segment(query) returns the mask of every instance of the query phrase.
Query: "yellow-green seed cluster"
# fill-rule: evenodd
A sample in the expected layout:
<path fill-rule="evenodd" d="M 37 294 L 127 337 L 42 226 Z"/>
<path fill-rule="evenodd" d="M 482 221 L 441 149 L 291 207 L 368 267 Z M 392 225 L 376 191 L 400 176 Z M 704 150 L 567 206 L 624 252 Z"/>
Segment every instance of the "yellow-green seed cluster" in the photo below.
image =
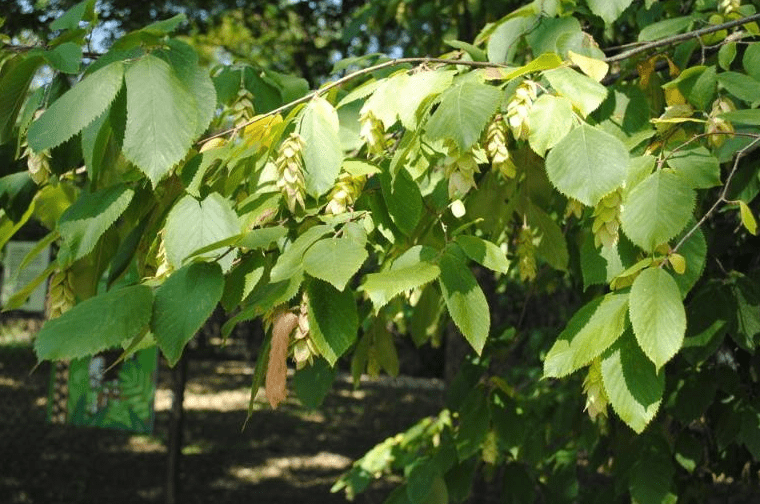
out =
<path fill-rule="evenodd" d="M 594 219 L 592 226 L 592 230 L 594 237 L 595 247 L 599 248 L 602 245 L 607 248 L 611 248 L 617 243 L 619 235 L 621 206 L 622 202 L 622 194 L 620 188 L 603 197 L 596 206 L 593 213 Z"/>
<path fill-rule="evenodd" d="M 302 154 L 305 144 L 301 137 L 296 133 L 291 133 L 287 139 L 281 144 L 275 164 L 278 172 L 278 177 L 277 186 L 280 190 L 291 213 L 295 212 L 298 206 L 305 208 L 304 198 L 305 192 L 305 183 L 303 173 L 303 163 Z"/>
<path fill-rule="evenodd" d="M 352 206 L 360 195 L 365 183 L 366 178 L 362 176 L 360 177 L 355 177 L 347 173 L 342 173 L 329 195 L 330 199 L 325 209 L 326 213 L 337 215 L 346 212 L 348 208 Z"/>
<path fill-rule="evenodd" d="M 506 178 L 514 178 L 516 174 L 516 169 L 510 157 L 506 142 L 506 124 L 502 115 L 498 113 L 489 124 L 486 130 L 485 145 L 486 152 L 492 164 L 492 168 L 496 170 Z"/>
<path fill-rule="evenodd" d="M 48 318 L 53 319 L 59 317 L 75 305 L 75 296 L 73 288 L 73 274 L 64 270 L 59 270 L 51 277 L 48 295 Z"/>
<path fill-rule="evenodd" d="M 530 125 L 529 116 L 532 105 L 537 97 L 537 86 L 534 81 L 526 80 L 517 87 L 514 95 L 507 105 L 507 118 L 514 137 L 516 139 L 526 140 L 530 132 Z"/>

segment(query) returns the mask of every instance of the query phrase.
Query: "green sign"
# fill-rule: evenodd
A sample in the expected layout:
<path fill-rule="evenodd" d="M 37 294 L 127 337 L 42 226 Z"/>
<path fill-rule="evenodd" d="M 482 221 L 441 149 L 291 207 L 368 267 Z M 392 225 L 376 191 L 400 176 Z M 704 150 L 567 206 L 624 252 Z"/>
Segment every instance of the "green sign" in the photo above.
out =
<path fill-rule="evenodd" d="M 27 263 L 24 268 L 20 267 L 31 252 L 38 248 L 38 242 L 32 241 L 12 241 L 7 243 L 2 261 L 3 273 L 3 279 L 0 285 L 0 305 L 5 306 L 8 301 L 17 291 L 33 281 L 48 267 L 50 260 L 50 249 L 49 245 L 36 252 Z M 42 282 L 31 292 L 27 301 L 17 309 L 29 312 L 45 312 L 46 283 Z"/>
<path fill-rule="evenodd" d="M 135 352 L 132 356 L 117 365 L 113 365 L 121 354 L 120 350 L 103 352 L 91 357 L 74 360 L 67 366 L 54 366 L 51 378 L 50 398 L 48 412 L 50 420 L 54 422 L 67 422 L 75 425 L 105 427 L 147 433 L 152 431 L 154 419 L 154 400 L 156 388 L 157 348 L 153 347 Z"/>

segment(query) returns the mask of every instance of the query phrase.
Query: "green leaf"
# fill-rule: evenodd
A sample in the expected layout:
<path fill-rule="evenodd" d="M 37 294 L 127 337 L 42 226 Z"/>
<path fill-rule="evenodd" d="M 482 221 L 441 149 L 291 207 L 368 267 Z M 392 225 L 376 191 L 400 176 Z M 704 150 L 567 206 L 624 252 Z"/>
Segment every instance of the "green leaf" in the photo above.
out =
<path fill-rule="evenodd" d="M 675 471 L 673 464 L 670 447 L 664 440 L 655 438 L 660 442 L 650 443 L 637 454 L 637 460 L 630 472 L 629 479 L 629 486 L 632 502 L 639 503 L 659 503 L 663 504 L 675 503 L 677 499 L 669 491 Z"/>
<path fill-rule="evenodd" d="M 79 72 L 82 56 L 82 50 L 80 46 L 72 42 L 66 42 L 44 53 L 44 57 L 52 67 L 64 73 L 75 74 Z"/>
<path fill-rule="evenodd" d="M 588 0 L 587 2 L 589 7 L 594 14 L 602 18 L 608 26 L 614 22 L 632 2 L 632 0 Z"/>
<path fill-rule="evenodd" d="M 489 38 L 487 48 L 488 61 L 495 63 L 508 63 L 513 59 L 517 49 L 519 39 L 530 30 L 537 18 L 533 15 L 515 16 L 503 22 L 498 25 Z"/>
<path fill-rule="evenodd" d="M 300 235 L 297 239 L 290 244 L 278 258 L 270 274 L 270 280 L 272 283 L 286 280 L 304 269 L 302 264 L 304 255 L 308 248 L 312 246 L 320 238 L 333 230 L 333 226 L 324 224 L 313 226 Z"/>
<path fill-rule="evenodd" d="M 649 176 L 631 190 L 623 206 L 620 218 L 623 230 L 633 243 L 647 251 L 653 251 L 658 245 L 666 242 L 679 233 L 691 219 L 695 201 L 695 194 L 687 180 L 678 174 L 669 170 L 659 170 Z"/>
<path fill-rule="evenodd" d="M 449 89 L 441 95 L 441 102 L 428 121 L 426 129 L 427 135 L 432 139 L 453 139 L 460 152 L 466 152 L 480 137 L 483 130 L 496 111 L 502 99 L 502 94 L 498 88 L 480 83 L 474 82 L 465 82 Z"/>
<path fill-rule="evenodd" d="M 293 382 L 295 392 L 302 404 L 309 409 L 316 409 L 321 405 L 324 399 L 331 389 L 336 376 L 337 370 L 330 367 L 326 360 L 320 358 L 315 360 L 313 364 L 296 371 Z"/>
<path fill-rule="evenodd" d="M 306 273 L 314 277 L 332 284 L 336 289 L 343 291 L 351 278 L 359 269 L 369 255 L 363 246 L 350 238 L 325 238 L 314 243 L 306 252 L 303 257 L 303 266 Z"/>
<path fill-rule="evenodd" d="M 757 80 L 760 81 L 760 43 L 754 42 L 747 46 L 742 59 L 742 64 L 744 69 L 748 75 Z"/>
<path fill-rule="evenodd" d="M 355 159 L 345 160 L 342 166 L 342 170 L 354 177 L 369 176 L 381 173 L 381 170 L 375 165 L 366 161 Z"/>
<path fill-rule="evenodd" d="M 693 19 L 691 16 L 684 16 L 664 20 L 647 25 L 639 32 L 638 39 L 639 42 L 646 42 L 670 36 L 686 30 L 691 26 Z"/>
<path fill-rule="evenodd" d="M 526 214 L 526 218 L 529 224 L 536 228 L 537 232 L 535 238 L 538 242 L 536 246 L 536 254 L 554 268 L 558 270 L 566 270 L 569 262 L 569 255 L 566 240 L 563 231 L 555 221 L 544 211 L 538 206 L 531 203 Z"/>
<path fill-rule="evenodd" d="M 480 451 L 483 442 L 488 433 L 491 421 L 491 413 L 486 395 L 478 388 L 474 388 L 463 393 L 462 402 L 459 411 L 460 425 L 456 440 L 456 447 L 457 455 L 460 460 L 464 460 L 474 455 Z"/>
<path fill-rule="evenodd" d="M 121 183 L 93 193 L 82 193 L 76 201 L 61 216 L 57 228 L 63 239 L 63 244 L 67 252 L 67 260 L 72 261 L 79 259 L 92 251 L 100 238 L 113 224 L 128 207 L 134 195 L 134 191 Z"/>
<path fill-rule="evenodd" d="M 399 359 L 397 350 L 394 342 L 392 333 L 388 331 L 386 326 L 382 323 L 375 323 L 371 329 L 372 343 L 372 349 L 370 350 L 373 354 L 381 368 L 385 370 L 391 376 L 396 377 L 399 373 Z"/>
<path fill-rule="evenodd" d="M 716 68 L 714 65 L 709 67 L 692 67 L 685 70 L 679 75 L 677 86 L 679 90 L 696 109 L 707 109 L 714 98 L 716 93 Z"/>
<path fill-rule="evenodd" d="M 265 272 L 265 263 L 264 256 L 260 254 L 250 254 L 241 259 L 225 277 L 225 288 L 222 297 L 220 301 L 223 308 L 228 312 L 232 312 L 239 303 L 248 296 L 259 283 L 263 277 Z"/>
<path fill-rule="evenodd" d="M 28 89 L 37 70 L 44 60 L 36 54 L 29 56 L 17 56 L 7 61 L 3 65 L 0 80 L 0 145 L 8 142 L 20 111 L 26 97 Z"/>
<path fill-rule="evenodd" d="M 181 24 L 187 21 L 187 16 L 183 13 L 174 15 L 170 18 L 156 21 L 142 28 L 141 30 L 159 36 L 167 35 L 175 31 L 179 26 Z"/>
<path fill-rule="evenodd" d="M 572 103 L 566 97 L 557 97 L 547 94 L 543 94 L 534 102 L 530 111 L 530 131 L 528 140 L 531 147 L 536 153 L 543 157 L 548 149 L 552 148 L 570 132 L 573 124 L 573 116 Z"/>
<path fill-rule="evenodd" d="M 447 251 L 439 258 L 440 274 L 439 281 L 443 297 L 449 312 L 454 322 L 475 351 L 480 354 L 485 344 L 490 328 L 490 313 L 486 298 L 470 269 L 456 256 Z"/>
<path fill-rule="evenodd" d="M 449 39 L 442 42 L 447 45 L 451 47 L 465 51 L 474 61 L 487 61 L 487 56 L 484 50 L 474 45 L 460 40 Z"/>
<path fill-rule="evenodd" d="M 298 292 L 303 281 L 303 274 L 301 269 L 296 274 L 283 281 L 271 283 L 267 281 L 258 281 L 254 286 L 252 291 L 245 301 L 243 306 L 240 312 L 225 323 L 222 328 L 222 335 L 225 339 L 230 333 L 237 323 L 251 319 L 264 314 L 273 308 L 293 299 Z"/>
<path fill-rule="evenodd" d="M 198 331 L 211 314 L 223 295 L 224 279 L 220 266 L 215 263 L 200 263 L 190 264 L 172 273 L 162 285 L 156 290 L 151 323 L 151 330 L 159 347 L 171 366 L 178 362 L 187 343 Z"/>
<path fill-rule="evenodd" d="M 82 151 L 88 175 L 92 180 L 99 181 L 103 169 L 116 164 L 121 153 L 116 144 L 115 137 L 111 122 L 108 114 L 103 114 L 91 124 L 83 129 L 81 136 Z"/>
<path fill-rule="evenodd" d="M 180 268 L 185 259 L 199 249 L 210 244 L 224 240 L 240 233 L 240 227 L 237 216 L 231 207 L 231 202 L 217 193 L 212 193 L 200 202 L 188 194 L 176 203 L 167 217 L 164 238 L 168 261 L 174 268 Z M 213 257 L 215 253 L 208 253 L 201 257 Z"/>
<path fill-rule="evenodd" d="M 575 313 L 546 356 L 544 363 L 544 377 L 562 378 L 589 364 L 593 359 L 600 355 L 618 339 L 626 327 L 626 315 L 628 308 L 628 294 L 620 294 L 610 293 L 602 298 L 598 298 L 587 304 Z"/>
<path fill-rule="evenodd" d="M 743 201 L 739 201 L 740 212 L 740 216 L 742 224 L 747 230 L 750 234 L 754 235 L 758 235 L 757 227 L 757 223 L 753 214 L 751 210 L 747 204 Z"/>
<path fill-rule="evenodd" d="M 697 146 L 674 152 L 671 156 L 667 158 L 667 164 L 679 174 L 682 175 L 692 188 L 698 189 L 714 187 L 722 184 L 720 177 L 720 165 L 718 160 L 709 150 L 702 146 Z"/>
<path fill-rule="evenodd" d="M 556 68 L 563 64 L 563 60 L 557 54 L 551 53 L 545 53 L 532 60 L 526 65 L 513 69 L 503 69 L 502 72 L 504 80 L 508 81 L 524 75 L 544 70 Z"/>
<path fill-rule="evenodd" d="M 365 103 L 361 110 L 362 115 L 370 110 L 383 124 L 386 129 L 390 128 L 400 119 L 405 128 L 416 129 L 418 125 L 418 111 L 422 105 L 432 98 L 450 87 L 455 73 L 454 71 L 421 72 L 410 75 L 405 71 L 401 71 L 384 80 Z"/>
<path fill-rule="evenodd" d="M 718 53 L 718 63 L 720 67 L 724 70 L 729 70 L 731 65 L 735 58 L 737 53 L 737 46 L 736 42 L 722 43 Z"/>
<path fill-rule="evenodd" d="M 309 312 L 308 316 L 310 332 L 312 340 L 322 356 L 333 366 L 341 355 L 355 342 L 359 326 L 357 309 L 352 290 L 348 289 L 340 292 L 328 283 L 313 279 L 307 286 Z"/>
<path fill-rule="evenodd" d="M 734 315 L 734 303 L 730 296 L 730 290 L 725 286 L 714 281 L 708 282 L 691 296 L 687 309 L 687 332 L 681 353 L 690 364 L 699 364 L 711 358 L 723 341 L 727 332 L 731 326 L 731 321 Z"/>
<path fill-rule="evenodd" d="M 580 261 L 585 291 L 590 285 L 603 284 L 609 282 L 613 279 L 625 269 L 622 263 L 618 249 L 619 243 L 611 247 L 602 247 L 598 249 L 595 245 L 593 235 L 589 230 L 585 235 L 580 252 Z"/>
<path fill-rule="evenodd" d="M 702 275 L 706 261 L 707 245 L 704 234 L 701 229 L 697 229 L 681 246 L 677 251 L 685 258 L 686 269 L 683 274 L 674 275 L 674 279 L 678 285 L 683 299 L 686 296 Z M 684 232 L 691 228 L 691 222 Z"/>
<path fill-rule="evenodd" d="M 415 246 L 409 250 L 397 260 L 389 270 L 377 273 L 368 274 L 359 289 L 366 292 L 372 302 L 376 313 L 393 298 L 405 291 L 420 287 L 436 279 L 441 274 L 438 266 L 432 262 L 435 252 L 420 246 Z"/>
<path fill-rule="evenodd" d="M 424 455 L 413 462 L 407 478 L 406 495 L 410 504 L 448 504 L 448 492 L 445 482 L 441 476 L 439 468 L 436 459 Z"/>
<path fill-rule="evenodd" d="M 498 246 L 493 243 L 471 235 L 457 235 L 455 241 L 463 250 L 469 258 L 494 271 L 502 273 L 507 273 L 509 266 L 509 262 L 504 252 Z"/>
<path fill-rule="evenodd" d="M 444 305 L 438 292 L 431 284 L 423 288 L 418 301 L 414 308 L 408 328 L 413 341 L 416 347 L 420 347 L 430 339 L 435 337 L 439 332 L 441 328 L 441 316 L 444 310 Z"/>
<path fill-rule="evenodd" d="M 54 102 L 29 128 L 28 139 L 30 147 L 37 152 L 55 147 L 63 143 L 78 133 L 104 112 L 114 100 L 123 83 L 124 67 L 121 62 L 114 62 L 100 69 L 86 77 Z"/>
<path fill-rule="evenodd" d="M 172 69 L 164 60 L 152 55 L 148 55 L 141 58 L 126 71 L 127 107 L 127 118 L 123 149 L 125 157 L 136 165 L 151 181 L 154 187 L 178 163 L 185 157 L 199 128 L 198 122 L 199 114 L 195 98 Z"/>
<path fill-rule="evenodd" d="M 50 29 L 54 31 L 61 30 L 75 30 L 79 28 L 79 23 L 83 20 L 87 20 L 94 16 L 93 12 L 95 6 L 96 0 L 83 0 L 67 10 L 64 14 L 54 20 L 50 25 Z"/>
<path fill-rule="evenodd" d="M 735 123 L 756 126 L 760 126 L 760 109 L 742 109 L 721 114 L 717 117 Z"/>
<path fill-rule="evenodd" d="M 748 103 L 752 103 L 760 100 L 760 82 L 752 77 L 741 73 L 729 71 L 723 72 L 717 75 L 717 81 L 722 86 L 730 93 L 740 99 Z"/>
<path fill-rule="evenodd" d="M 544 72 L 544 74 L 552 86 L 559 94 L 564 96 L 571 101 L 573 105 L 579 110 L 584 117 L 597 109 L 607 96 L 608 92 L 607 88 L 593 79 L 567 67 L 561 67 Z"/>
<path fill-rule="evenodd" d="M 317 96 L 308 103 L 300 122 L 299 131 L 305 143 L 303 154 L 304 168 L 304 177 L 307 194 L 317 198 L 332 188 L 339 173 L 343 157 L 339 134 L 339 121 L 337 112 L 329 102 L 323 98 Z"/>
<path fill-rule="evenodd" d="M 675 281 L 669 273 L 660 268 L 648 268 L 640 273 L 631 286 L 629 315 L 636 338 L 641 348 L 658 370 L 677 353 L 682 346 L 686 328 L 686 318 L 684 306 L 681 299 L 681 293 Z"/>
<path fill-rule="evenodd" d="M 284 226 L 279 225 L 264 228 L 254 229 L 244 234 L 241 238 L 238 244 L 239 246 L 250 250 L 257 249 L 266 249 L 274 242 L 286 236 L 289 230 Z"/>
<path fill-rule="evenodd" d="M 195 99 L 197 107 L 196 108 L 197 120 L 193 138 L 201 136 L 208 128 L 214 116 L 216 109 L 216 91 L 207 70 L 196 66 L 188 76 L 183 78 L 184 83 Z"/>
<path fill-rule="evenodd" d="M 579 201 L 585 205 L 594 207 L 601 198 L 621 185 L 627 179 L 629 159 L 628 152 L 622 142 L 611 135 L 584 123 L 570 132 L 551 150 L 546 158 L 546 171 L 551 182 L 560 192 Z"/>
<path fill-rule="evenodd" d="M 37 193 L 37 186 L 30 176 L 28 169 L 0 177 L 0 207 L 6 214 L 6 216 L 17 224 L 27 212 L 31 214 L 31 210 L 35 209 L 38 204 L 36 200 L 43 199 L 38 195 L 35 201 L 35 193 Z M 0 239 L 0 246 L 3 246 L 7 240 Z M 45 192 L 55 191 L 53 189 L 46 189 L 51 186 L 46 186 Z"/>
<path fill-rule="evenodd" d="M 384 172 L 379 175 L 382 193 L 389 214 L 392 220 L 405 235 L 412 235 L 422 215 L 423 207 L 423 202 L 419 187 L 406 169 L 400 169 L 393 179 L 390 174 Z"/>
<path fill-rule="evenodd" d="M 574 48 L 574 39 L 583 37 L 580 23 L 577 18 L 572 16 L 554 17 L 542 16 L 536 26 L 527 33 L 525 38 L 533 54 L 559 54 L 566 57 L 568 50 Z"/>
<path fill-rule="evenodd" d="M 76 305 L 58 318 L 47 321 L 38 334 L 35 343 L 35 352 L 40 360 L 62 360 L 73 359 L 93 354 L 105 349 L 117 347 L 123 342 L 135 337 L 146 329 L 151 317 L 153 298 L 152 290 L 148 286 L 137 285 L 113 291 L 88 299 Z"/>
<path fill-rule="evenodd" d="M 662 371 L 658 373 L 650 360 L 642 353 L 630 331 L 626 331 L 622 337 L 604 354 L 601 365 L 603 382 L 609 401 L 617 415 L 632 429 L 639 434 L 643 431 L 656 414 L 660 406 L 665 384 L 665 375 Z"/>
<path fill-rule="evenodd" d="M 735 272 L 730 285 L 730 293 L 733 303 L 732 309 L 734 313 L 734 329 L 730 334 L 736 343 L 745 350 L 752 352 L 757 345 L 757 337 L 760 333 L 760 290 L 755 280 Z"/>

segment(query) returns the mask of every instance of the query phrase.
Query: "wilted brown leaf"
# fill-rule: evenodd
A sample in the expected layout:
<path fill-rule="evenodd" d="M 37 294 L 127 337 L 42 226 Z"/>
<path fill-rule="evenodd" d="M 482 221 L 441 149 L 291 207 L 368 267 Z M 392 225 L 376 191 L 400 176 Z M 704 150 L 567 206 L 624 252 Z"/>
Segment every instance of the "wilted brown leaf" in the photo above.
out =
<path fill-rule="evenodd" d="M 288 311 L 282 311 L 275 315 L 272 330 L 272 336 L 266 377 L 265 382 L 265 392 L 268 400 L 272 408 L 276 408 L 287 396 L 286 384 L 287 372 L 287 358 L 290 335 L 298 323 L 298 317 L 294 314 Z"/>

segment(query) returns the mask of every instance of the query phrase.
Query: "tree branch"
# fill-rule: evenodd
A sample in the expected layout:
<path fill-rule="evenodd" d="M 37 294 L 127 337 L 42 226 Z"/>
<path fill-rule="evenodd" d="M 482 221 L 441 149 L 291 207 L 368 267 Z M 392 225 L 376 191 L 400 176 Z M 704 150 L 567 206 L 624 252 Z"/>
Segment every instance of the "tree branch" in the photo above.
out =
<path fill-rule="evenodd" d="M 408 57 L 389 60 L 351 73 L 343 77 L 307 94 L 300 98 L 285 104 L 273 110 L 258 116 L 246 122 L 197 141 L 199 143 L 235 132 L 265 117 L 275 115 L 319 96 L 356 78 L 382 69 L 405 64 L 424 64 L 429 63 L 447 65 L 461 65 L 478 68 L 511 68 L 507 65 L 498 63 L 423 57 Z"/>
<path fill-rule="evenodd" d="M 729 201 L 726 197 L 728 193 L 732 179 L 737 171 L 741 159 L 752 149 L 758 144 L 760 144 L 760 136 L 757 136 L 753 141 L 737 152 L 732 168 L 729 174 L 719 197 L 702 217 L 681 239 L 673 248 L 671 252 L 676 252 L 706 221 L 717 209 L 720 204 Z"/>
<path fill-rule="evenodd" d="M 640 53 L 648 51 L 652 49 L 672 44 L 722 30 L 731 28 L 752 22 L 760 20 L 760 14 L 744 17 L 744 18 L 720 24 L 707 27 L 649 42 L 629 50 L 604 59 L 605 62 L 610 63 L 624 60 Z"/>

